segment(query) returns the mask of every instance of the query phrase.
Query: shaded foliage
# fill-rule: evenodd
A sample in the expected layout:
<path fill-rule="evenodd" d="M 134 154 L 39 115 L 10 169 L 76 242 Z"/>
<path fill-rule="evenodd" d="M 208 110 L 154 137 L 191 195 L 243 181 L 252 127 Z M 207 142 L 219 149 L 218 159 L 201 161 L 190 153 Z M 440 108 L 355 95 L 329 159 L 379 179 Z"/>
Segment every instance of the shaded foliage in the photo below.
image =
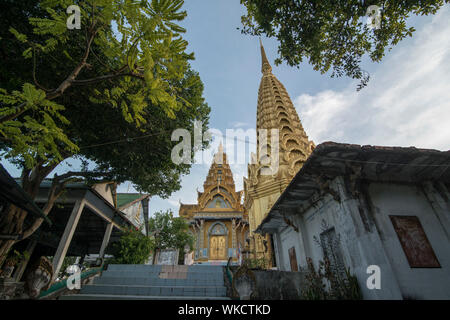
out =
<path fill-rule="evenodd" d="M 111 244 L 112 252 L 114 258 L 108 261 L 109 263 L 116 264 L 144 264 L 148 259 L 150 257 L 153 246 L 153 242 L 150 238 L 146 236 L 139 230 L 129 228 L 124 231 L 119 240 Z"/>
<path fill-rule="evenodd" d="M 186 246 L 189 246 L 190 250 L 193 250 L 194 244 L 194 237 L 189 231 L 189 226 L 185 219 L 181 217 L 174 217 L 172 210 L 160 211 L 155 213 L 149 220 L 149 232 L 152 236 L 154 240 L 154 249 L 179 249 L 181 254 L 183 253 Z"/>
<path fill-rule="evenodd" d="M 391 48 L 407 37 L 411 37 L 415 29 L 407 26 L 407 20 L 410 15 L 424 15 L 435 14 L 448 0 L 420 1 L 422 0 L 404 1 L 391 0 L 383 1 L 370 0 L 366 1 L 355 0 L 345 1 L 285 0 L 240 0 L 248 11 L 241 19 L 243 25 L 242 32 L 246 34 L 257 35 L 264 35 L 277 38 L 279 44 L 278 51 L 280 55 L 275 62 L 279 65 L 283 60 L 290 66 L 299 66 L 306 59 L 315 70 L 325 73 L 331 70 L 331 77 L 347 76 L 356 79 L 362 79 L 359 90 L 367 84 L 368 78 L 360 67 L 363 56 L 367 54 L 373 62 L 379 62 Z M 370 12 L 370 22 L 380 21 L 379 27 L 373 28 L 369 27 L 367 21 L 369 19 L 368 10 L 371 5 L 379 5 L 381 16 L 377 17 L 374 12 Z"/>
<path fill-rule="evenodd" d="M 68 182 L 83 180 L 90 184 L 101 181 L 131 181 L 139 191 L 164 197 L 179 189 L 181 175 L 189 172 L 190 165 L 173 163 L 170 158 L 172 147 L 177 143 L 170 140 L 173 129 L 184 128 L 193 131 L 193 120 L 203 121 L 203 129 L 207 129 L 210 109 L 203 97 L 203 85 L 197 72 L 191 69 L 189 62 L 194 56 L 186 51 L 188 42 L 181 37 L 185 30 L 177 24 L 186 17 L 182 0 L 127 1 L 117 0 L 74 1 L 70 0 L 17 1 L 11 0 L 0 0 L 0 56 L 3 62 L 0 66 L 0 157 L 7 159 L 22 169 L 21 179 L 24 190 L 34 199 L 41 183 L 64 159 L 77 158 L 82 160 L 82 170 L 69 170 L 55 177 L 43 211 L 47 215 Z M 0 219 L 0 232 L 6 234 L 20 234 L 24 240 L 40 226 L 42 219 L 32 219 L 22 210 L 12 207 Z M 81 8 L 81 29 L 69 30 L 66 25 L 67 17 L 66 8 L 74 3 Z M 0 240 L 0 266 L 13 244 L 14 240 Z"/>

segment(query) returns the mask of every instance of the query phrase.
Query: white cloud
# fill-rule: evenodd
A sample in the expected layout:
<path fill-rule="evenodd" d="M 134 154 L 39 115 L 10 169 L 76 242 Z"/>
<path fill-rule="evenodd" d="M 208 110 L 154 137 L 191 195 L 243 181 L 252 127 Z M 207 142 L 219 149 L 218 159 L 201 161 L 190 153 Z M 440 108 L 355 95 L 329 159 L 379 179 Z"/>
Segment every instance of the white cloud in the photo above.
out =
<path fill-rule="evenodd" d="M 231 124 L 233 128 L 248 128 L 250 127 L 251 129 L 252 125 L 251 124 L 247 122 L 243 122 L 235 121 L 236 122 L 232 122 L 232 124 Z"/>
<path fill-rule="evenodd" d="M 325 90 L 314 95 L 304 94 L 297 97 L 294 102 L 308 135 L 316 144 L 326 141 L 346 142 L 360 144 L 410 146 L 446 150 L 450 149 L 450 39 L 449 8 L 445 7 L 425 26 L 414 34 L 412 41 L 388 54 L 373 74 L 367 87 L 357 93 L 355 83 L 341 91 Z"/>

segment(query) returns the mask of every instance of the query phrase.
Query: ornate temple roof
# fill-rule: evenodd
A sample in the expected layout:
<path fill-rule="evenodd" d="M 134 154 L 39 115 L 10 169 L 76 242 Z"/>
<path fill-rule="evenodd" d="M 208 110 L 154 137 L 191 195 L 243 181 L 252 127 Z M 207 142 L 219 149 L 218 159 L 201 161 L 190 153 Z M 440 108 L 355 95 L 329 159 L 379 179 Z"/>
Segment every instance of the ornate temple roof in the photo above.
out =
<path fill-rule="evenodd" d="M 203 186 L 204 192 L 198 192 L 198 204 L 181 204 L 179 212 L 180 216 L 188 217 L 197 214 L 201 215 L 215 213 L 222 213 L 222 215 L 228 213 L 239 213 L 244 211 L 241 203 L 242 191 L 235 191 L 235 185 L 232 172 L 227 160 L 226 154 L 223 150 L 222 144 L 220 144 L 218 151 L 214 156 L 214 160 L 210 167 L 209 171 Z"/>

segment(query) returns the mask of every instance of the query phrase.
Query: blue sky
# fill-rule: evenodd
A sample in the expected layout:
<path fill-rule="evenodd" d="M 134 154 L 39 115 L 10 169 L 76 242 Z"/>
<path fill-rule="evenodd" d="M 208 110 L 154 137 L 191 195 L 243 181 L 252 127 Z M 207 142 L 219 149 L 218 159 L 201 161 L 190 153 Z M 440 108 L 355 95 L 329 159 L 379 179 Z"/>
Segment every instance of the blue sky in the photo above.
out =
<path fill-rule="evenodd" d="M 277 56 L 277 43 L 275 39 L 262 39 L 274 73 L 287 89 L 308 135 L 317 144 L 327 141 L 361 144 L 407 146 L 449 150 L 450 140 L 450 62 L 450 10 L 447 4 L 436 16 L 411 18 L 409 24 L 418 30 L 412 38 L 404 40 L 389 53 L 380 64 L 364 61 L 363 68 L 371 74 L 369 85 L 360 92 L 356 92 L 357 82 L 346 78 L 332 78 L 315 71 L 307 64 L 303 64 L 299 69 L 285 65 L 276 66 L 272 63 Z M 192 62 L 192 67 L 199 72 L 205 87 L 204 95 L 211 108 L 210 127 L 224 131 L 233 128 L 254 129 L 256 125 L 256 111 L 257 93 L 261 76 L 261 63 L 258 38 L 241 34 L 237 28 L 241 26 L 240 18 L 244 11 L 238 0 L 186 0 L 184 7 L 188 14 L 182 24 L 187 30 L 185 37 L 189 43 L 188 51 L 194 51 L 196 60 Z M 209 168 L 208 164 L 194 164 L 189 175 L 182 178 L 182 189 L 167 199 L 151 198 L 150 203 L 150 213 L 160 210 L 171 209 L 178 215 L 178 203 L 196 203 L 196 187 L 201 190 Z M 246 165 L 232 165 L 237 190 L 242 188 L 242 176 L 246 174 Z M 135 191 L 130 183 L 125 183 L 118 187 L 120 192 Z M 7 170 L 16 177 L 20 172 L 8 164 Z M 68 167 L 64 164 L 57 170 L 62 172 Z"/>

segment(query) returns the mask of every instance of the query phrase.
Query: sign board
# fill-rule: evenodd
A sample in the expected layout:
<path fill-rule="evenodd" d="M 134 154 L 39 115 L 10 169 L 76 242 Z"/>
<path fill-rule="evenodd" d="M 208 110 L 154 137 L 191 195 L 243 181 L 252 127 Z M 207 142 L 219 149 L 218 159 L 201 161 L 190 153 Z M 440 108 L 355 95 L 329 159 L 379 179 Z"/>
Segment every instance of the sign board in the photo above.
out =
<path fill-rule="evenodd" d="M 178 265 L 179 251 L 178 249 L 164 249 L 162 250 L 158 250 L 157 254 L 156 255 L 156 264 L 159 265 Z"/>

